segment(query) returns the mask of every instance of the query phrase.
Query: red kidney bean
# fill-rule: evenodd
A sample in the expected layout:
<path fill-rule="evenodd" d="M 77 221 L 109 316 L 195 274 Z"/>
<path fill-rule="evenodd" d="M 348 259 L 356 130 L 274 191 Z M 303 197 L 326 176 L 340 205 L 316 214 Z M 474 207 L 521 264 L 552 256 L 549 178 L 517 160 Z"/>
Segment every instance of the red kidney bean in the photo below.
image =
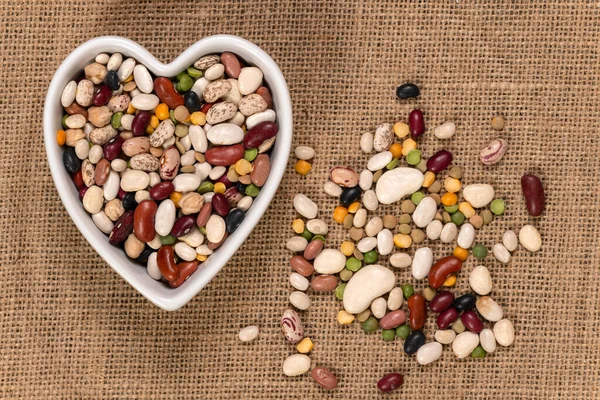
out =
<path fill-rule="evenodd" d="M 83 182 L 82 174 L 81 170 L 79 170 L 71 175 L 77 188 L 78 189 L 80 190 L 87 186 Z M 97 184 L 100 186 L 103 184 Z M 97 183 L 96 179 L 95 182 Z"/>
<path fill-rule="evenodd" d="M 156 94 L 159 98 L 161 102 L 166 103 L 172 111 L 177 107 L 184 104 L 184 100 L 183 96 L 176 91 L 170 79 L 165 77 L 159 77 L 154 80 L 154 89 Z"/>
<path fill-rule="evenodd" d="M 214 166 L 229 166 L 234 164 L 244 156 L 244 146 L 240 144 L 228 146 L 220 146 L 214 147 L 210 149 L 205 153 L 205 157 L 207 162 Z"/>
<path fill-rule="evenodd" d="M 243 143 L 246 148 L 258 148 L 264 141 L 268 139 L 276 136 L 278 132 L 278 126 L 273 122 L 269 121 L 265 121 L 260 123 L 248 131 L 244 137 Z"/>
<path fill-rule="evenodd" d="M 337 379 L 335 375 L 327 369 L 319 366 L 314 368 L 311 372 L 311 376 L 323 389 L 328 390 L 334 390 L 337 386 Z"/>
<path fill-rule="evenodd" d="M 154 221 L 157 209 L 157 204 L 151 200 L 144 200 L 135 208 L 134 215 L 134 220 L 133 224 L 135 236 L 142 242 L 149 242 L 153 240 L 155 236 Z"/>
<path fill-rule="evenodd" d="M 382 392 L 390 392 L 400 387 L 403 383 L 403 376 L 398 373 L 391 373 L 386 375 L 378 381 L 377 385 L 378 389 Z"/>
<path fill-rule="evenodd" d="M 212 201 L 211 201 L 213 209 L 217 214 L 223 217 L 225 217 L 229 212 L 230 208 L 228 202 L 226 198 L 223 194 L 217 193 L 215 193 L 212 198 Z"/>
<path fill-rule="evenodd" d="M 440 172 L 444 170 L 449 166 L 453 159 L 452 155 L 449 151 L 445 150 L 440 150 L 428 159 L 426 166 L 428 170 L 435 173 Z"/>
<path fill-rule="evenodd" d="M 225 72 L 228 76 L 232 78 L 237 79 L 241 71 L 241 65 L 237 57 L 233 53 L 229 52 L 225 52 L 220 55 L 221 62 L 225 68 Z"/>
<path fill-rule="evenodd" d="M 175 280 L 169 281 L 169 285 L 174 288 L 176 288 L 180 286 L 197 270 L 198 266 L 198 261 L 188 261 L 184 262 L 180 262 L 177 266 L 178 271 L 179 275 Z"/>
<path fill-rule="evenodd" d="M 427 316 L 426 301 L 423 295 L 419 294 L 414 294 L 408 298 L 407 304 L 409 311 L 409 325 L 412 330 L 420 330 L 423 328 Z"/>
<path fill-rule="evenodd" d="M 221 240 L 221 241 L 217 243 L 210 242 L 209 241 L 207 245 L 209 249 L 214 250 L 216 249 L 227 239 L 229 232 L 226 232 L 224 236 Z"/>
<path fill-rule="evenodd" d="M 323 241 L 319 240 L 313 240 L 308 244 L 303 253 L 304 258 L 307 260 L 312 260 L 318 256 L 321 252 L 324 246 Z"/>
<path fill-rule="evenodd" d="M 333 275 L 320 275 L 313 278 L 310 283 L 311 287 L 314 291 L 321 292 L 328 292 L 332 291 L 337 287 L 338 283 L 338 278 Z"/>
<path fill-rule="evenodd" d="M 243 198 L 242 194 L 235 187 L 231 187 L 225 191 L 224 195 L 227 200 L 230 207 L 236 207 L 238 202 Z"/>
<path fill-rule="evenodd" d="M 79 199 L 82 201 L 85 194 L 89 188 L 89 187 L 84 186 L 83 188 L 79 189 Z"/>
<path fill-rule="evenodd" d="M 109 236 L 109 243 L 112 245 L 117 245 L 125 241 L 130 234 L 133 230 L 134 210 L 127 210 L 118 220 L 114 227 Z"/>
<path fill-rule="evenodd" d="M 403 324 L 406 320 L 406 314 L 404 310 L 396 310 L 387 313 L 380 321 L 380 326 L 384 329 L 393 329 Z"/>
<path fill-rule="evenodd" d="M 117 196 L 120 200 L 124 200 L 125 196 L 129 193 L 127 191 L 126 193 L 123 189 L 119 188 L 118 194 Z"/>
<path fill-rule="evenodd" d="M 302 256 L 297 255 L 290 258 L 290 263 L 293 270 L 303 276 L 308 277 L 312 275 L 314 271 L 313 265 L 309 262 Z"/>
<path fill-rule="evenodd" d="M 149 124 L 151 117 L 149 111 L 140 111 L 134 118 L 131 125 L 131 130 L 134 136 L 142 136 L 146 135 L 146 130 Z"/>
<path fill-rule="evenodd" d="M 113 138 L 108 142 L 104 145 L 103 150 L 104 156 L 108 161 L 112 161 L 118 157 L 121 151 L 122 143 L 123 145 L 124 140 L 121 136 L 117 136 Z"/>
<path fill-rule="evenodd" d="M 272 109 L 273 107 L 272 97 L 270 92 L 268 88 L 264 86 L 260 86 L 256 91 L 256 93 L 260 95 L 264 99 L 267 104 L 267 109 Z"/>
<path fill-rule="evenodd" d="M 109 175 L 111 168 L 110 162 L 107 159 L 103 158 L 96 164 L 95 175 L 95 181 L 96 185 L 100 186 L 104 185 Z"/>
<path fill-rule="evenodd" d="M 229 188 L 230 187 L 234 184 L 228 179 L 227 174 L 224 174 L 216 180 L 216 182 L 220 182 L 224 184 L 225 186 Z"/>
<path fill-rule="evenodd" d="M 414 109 L 416 110 L 411 111 L 409 115 L 409 126 L 412 137 L 417 137 L 422 135 L 425 131 L 425 125 L 424 118 L 422 112 L 418 109 Z"/>
<path fill-rule="evenodd" d="M 170 181 L 163 181 L 153 186 L 149 191 L 149 194 L 152 199 L 160 201 L 165 199 L 169 197 L 174 190 L 174 184 Z"/>
<path fill-rule="evenodd" d="M 533 216 L 537 216 L 541 215 L 545 207 L 545 195 L 542 183 L 538 176 L 531 174 L 524 174 L 521 179 L 521 185 L 523 194 L 525 198 L 526 206 L 529 213 Z"/>
<path fill-rule="evenodd" d="M 92 101 L 93 105 L 98 107 L 106 105 L 108 103 L 112 96 L 112 91 L 108 86 L 104 85 L 101 85 L 94 94 L 93 97 Z"/>
<path fill-rule="evenodd" d="M 442 286 L 442 285 L 449 274 L 456 272 L 460 270 L 462 265 L 462 261 L 458 258 L 454 256 L 448 256 L 441 259 L 435 264 L 434 264 L 429 273 L 428 278 L 429 284 L 433 289 L 437 289 Z"/>
<path fill-rule="evenodd" d="M 171 235 L 175 237 L 179 237 L 183 236 L 188 233 L 195 226 L 196 218 L 194 215 L 186 215 L 177 219 L 174 224 L 171 231 Z"/>
<path fill-rule="evenodd" d="M 480 333 L 483 329 L 483 324 L 482 322 L 475 312 L 470 310 L 471 311 L 464 311 L 461 316 L 461 320 L 465 326 L 468 330 L 474 333 Z"/>
<path fill-rule="evenodd" d="M 441 291 L 433 298 L 429 304 L 429 309 L 434 312 L 439 313 L 445 310 L 452 305 L 452 303 L 455 297 L 452 292 L 448 291 Z"/>
<path fill-rule="evenodd" d="M 438 315 L 436 322 L 437 325 L 439 329 L 447 329 L 458 317 L 458 312 L 455 308 L 451 307 L 450 307 Z"/>
<path fill-rule="evenodd" d="M 157 257 L 157 263 L 160 271 L 163 276 L 167 281 L 171 282 L 176 280 L 179 276 L 179 270 L 175 263 L 174 254 L 174 250 L 172 246 L 163 246 L 158 250 Z"/>
<path fill-rule="evenodd" d="M 205 226 L 212 213 L 212 204 L 210 203 L 204 203 L 198 215 L 196 222 L 197 226 L 201 227 Z"/>
<path fill-rule="evenodd" d="M 65 110 L 69 115 L 77 115 L 75 114 L 83 115 L 86 119 L 87 121 L 88 117 L 88 113 L 87 109 L 81 106 L 76 102 L 73 102 L 70 106 L 66 107 Z"/>

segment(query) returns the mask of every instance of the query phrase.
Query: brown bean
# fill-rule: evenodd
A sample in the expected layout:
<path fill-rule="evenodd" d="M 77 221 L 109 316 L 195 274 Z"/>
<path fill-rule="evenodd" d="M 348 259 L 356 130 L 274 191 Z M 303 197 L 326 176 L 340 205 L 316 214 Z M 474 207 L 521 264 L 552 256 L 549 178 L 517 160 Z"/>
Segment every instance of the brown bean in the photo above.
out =
<path fill-rule="evenodd" d="M 259 154 L 254 161 L 253 165 L 253 169 L 250 175 L 251 181 L 255 186 L 261 187 L 265 184 L 270 172 L 271 165 L 269 156 L 265 154 Z"/>
<path fill-rule="evenodd" d="M 185 261 L 178 264 L 177 263 L 177 267 L 179 275 L 175 280 L 169 281 L 169 285 L 174 288 L 176 288 L 180 286 L 197 270 L 198 266 L 198 261 Z"/>
<path fill-rule="evenodd" d="M 179 271 L 175 263 L 174 254 L 174 250 L 172 246 L 162 246 L 159 250 L 157 254 L 157 263 L 160 271 L 163 276 L 167 281 L 171 282 L 176 280 L 179 276 Z"/>
<path fill-rule="evenodd" d="M 293 270 L 303 276 L 307 277 L 312 275 L 314 271 L 313 265 L 309 262 L 302 256 L 297 255 L 290 258 L 290 263 Z"/>
<path fill-rule="evenodd" d="M 111 163 L 107 159 L 103 158 L 96 164 L 95 175 L 95 181 L 96 185 L 100 186 L 104 185 L 109 175 L 111 168 Z"/>
<path fill-rule="evenodd" d="M 545 195 L 542 183 L 538 176 L 531 174 L 524 174 L 521 179 L 521 185 L 523 194 L 525 198 L 526 206 L 529 213 L 533 216 L 538 216 L 543 213 L 545 206 Z"/>
<path fill-rule="evenodd" d="M 244 147 L 240 143 L 235 145 L 227 146 L 220 146 L 214 147 L 210 149 L 205 153 L 206 161 L 215 166 L 227 166 L 235 164 L 239 160 L 244 157 Z"/>
<path fill-rule="evenodd" d="M 157 206 L 155 202 L 151 200 L 144 200 L 135 208 L 134 217 L 134 232 L 136 237 L 143 242 L 149 242 L 153 240 L 155 236 L 154 221 L 157 209 Z"/>
<path fill-rule="evenodd" d="M 109 236 L 109 243 L 115 246 L 125 241 L 129 235 L 133 230 L 134 210 L 128 210 L 121 216 L 115 225 Z"/>
<path fill-rule="evenodd" d="M 423 328 L 427 316 L 426 301 L 423 295 L 419 294 L 414 294 L 408 298 L 407 304 L 409 311 L 409 325 L 412 330 L 420 330 Z"/>
<path fill-rule="evenodd" d="M 323 389 L 328 390 L 332 390 L 336 388 L 338 383 L 336 376 L 332 372 L 327 369 L 319 366 L 314 368 L 311 372 L 311 376 Z"/>
<path fill-rule="evenodd" d="M 184 100 L 183 96 L 176 91 L 170 79 L 165 77 L 159 77 L 154 80 L 154 89 L 161 102 L 166 103 L 172 111 L 179 106 L 184 104 Z"/>
<path fill-rule="evenodd" d="M 456 272 L 460 270 L 462 265 L 462 261 L 454 256 L 448 256 L 441 259 L 436 263 L 434 264 L 429 273 L 428 278 L 429 284 L 433 289 L 437 289 L 442 286 L 442 285 L 449 274 Z"/>
<path fill-rule="evenodd" d="M 311 287 L 314 291 L 323 292 L 329 292 L 335 290 L 338 284 L 338 278 L 333 275 L 320 275 L 313 278 L 310 283 Z"/>
<path fill-rule="evenodd" d="M 387 313 L 380 321 L 380 326 L 384 329 L 393 329 L 403 324 L 406 320 L 406 314 L 404 310 L 396 310 Z"/>
<path fill-rule="evenodd" d="M 205 226 L 212 213 L 212 205 L 209 201 L 209 203 L 204 203 L 204 204 L 198 215 L 196 222 L 197 226 L 201 227 Z"/>
<path fill-rule="evenodd" d="M 324 246 L 322 241 L 320 240 L 312 240 L 307 246 L 304 251 L 303 255 L 306 260 L 312 260 L 317 257 L 318 254 L 320 254 Z"/>
<path fill-rule="evenodd" d="M 73 102 L 70 106 L 65 108 L 65 111 L 70 115 L 77 115 L 75 114 L 83 115 L 86 119 L 87 121 L 88 117 L 88 113 L 87 109 L 81 106 L 75 102 Z"/>
<path fill-rule="evenodd" d="M 274 122 L 268 121 L 264 121 L 255 126 L 251 129 L 247 131 L 246 135 L 244 137 L 243 143 L 246 148 L 257 148 L 265 141 L 276 136 L 278 132 L 278 126 Z"/>
<path fill-rule="evenodd" d="M 272 109 L 273 107 L 273 103 L 271 94 L 268 88 L 264 86 L 260 86 L 256 91 L 256 93 L 260 95 L 264 99 L 267 104 L 267 109 Z"/>
<path fill-rule="evenodd" d="M 225 68 L 225 73 L 231 78 L 237 79 L 241 71 L 241 65 L 237 57 L 233 53 L 229 52 L 223 52 L 220 57 L 221 62 Z"/>

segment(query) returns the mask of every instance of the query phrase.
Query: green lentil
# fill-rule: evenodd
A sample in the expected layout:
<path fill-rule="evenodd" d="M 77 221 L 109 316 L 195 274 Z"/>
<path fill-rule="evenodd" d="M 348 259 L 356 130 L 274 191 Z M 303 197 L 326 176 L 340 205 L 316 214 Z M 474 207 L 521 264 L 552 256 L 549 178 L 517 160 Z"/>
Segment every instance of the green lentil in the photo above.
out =
<path fill-rule="evenodd" d="M 398 223 L 401 224 L 410 224 L 412 220 L 410 214 L 401 214 L 399 218 L 398 219 Z"/>
<path fill-rule="evenodd" d="M 181 93 L 189 91 L 192 87 L 194 83 L 194 80 L 186 73 L 182 73 L 178 83 L 176 85 L 176 90 Z"/>
<path fill-rule="evenodd" d="M 395 332 L 398 337 L 404 340 L 410 335 L 410 329 L 408 325 L 404 324 L 396 328 Z"/>
<path fill-rule="evenodd" d="M 322 241 L 324 244 L 326 241 L 326 240 L 324 236 L 322 235 L 317 235 L 313 236 L 313 237 L 311 241 L 318 240 Z"/>
<path fill-rule="evenodd" d="M 391 170 L 395 168 L 398 164 L 399 160 L 396 158 L 393 159 L 393 160 L 389 162 L 386 166 L 386 169 Z"/>
<path fill-rule="evenodd" d="M 255 185 L 252 182 L 251 184 L 247 186 L 245 190 L 245 194 L 249 196 L 254 197 L 258 196 L 259 192 L 260 192 L 260 188 Z"/>
<path fill-rule="evenodd" d="M 378 260 L 378 255 L 377 251 L 373 250 L 370 251 L 364 254 L 364 260 L 365 264 L 373 264 L 377 262 Z"/>
<path fill-rule="evenodd" d="M 451 214 L 452 214 L 458 211 L 459 209 L 459 205 L 457 204 L 450 206 L 445 206 L 443 207 L 445 211 Z"/>
<path fill-rule="evenodd" d="M 505 203 L 503 199 L 497 199 L 493 200 L 490 207 L 493 214 L 497 215 L 501 215 L 504 213 L 505 209 Z"/>
<path fill-rule="evenodd" d="M 258 150 L 255 148 L 251 148 L 253 149 L 246 149 L 244 153 L 244 159 L 245 159 L 250 162 L 254 161 L 258 154 Z"/>
<path fill-rule="evenodd" d="M 61 124 L 64 130 L 69 129 L 66 125 L 66 120 L 69 116 L 70 115 L 66 114 L 62 117 L 61 122 Z"/>
<path fill-rule="evenodd" d="M 304 230 L 301 234 L 300 236 L 301 236 L 307 240 L 307 241 L 311 241 L 314 235 L 309 231 L 307 230 L 309 229 L 304 228 Z"/>
<path fill-rule="evenodd" d="M 359 270 L 362 266 L 362 265 L 361 261 L 354 257 L 352 257 L 347 259 L 345 265 L 348 271 L 355 272 Z"/>
<path fill-rule="evenodd" d="M 398 227 L 398 233 L 405 234 L 407 235 L 411 233 L 411 229 L 410 225 L 406 224 L 400 224 Z"/>
<path fill-rule="evenodd" d="M 197 79 L 203 76 L 203 72 L 202 71 L 197 69 L 192 66 L 189 66 L 187 70 L 187 74 L 192 77 L 192 78 Z"/>
<path fill-rule="evenodd" d="M 111 124 L 113 128 L 118 129 L 121 127 L 121 119 L 123 115 L 123 112 L 116 112 L 118 113 L 114 113 L 111 118 Z"/>
<path fill-rule="evenodd" d="M 411 195 L 411 200 L 413 204 L 418 205 L 421 201 L 422 199 L 426 197 L 424 193 L 419 191 L 416 192 Z"/>
<path fill-rule="evenodd" d="M 421 160 L 421 151 L 417 149 L 412 149 L 406 156 L 406 160 L 408 164 L 414 166 L 418 165 Z"/>
<path fill-rule="evenodd" d="M 481 216 L 483 220 L 483 224 L 486 225 L 492 222 L 493 218 L 493 215 L 491 211 L 486 209 L 486 210 L 481 211 L 480 216 Z"/>
<path fill-rule="evenodd" d="M 481 260 L 482 259 L 486 258 L 487 254 L 488 254 L 488 250 L 485 246 L 480 243 L 478 243 L 474 245 L 472 249 L 472 253 L 475 257 L 476 258 Z"/>
<path fill-rule="evenodd" d="M 406 299 L 407 299 L 414 294 L 414 289 L 412 285 L 407 283 L 401 286 L 401 289 L 405 298 Z"/>
<path fill-rule="evenodd" d="M 428 286 L 429 287 L 424 288 L 422 293 L 426 300 L 429 301 L 430 301 L 436 296 L 437 292 L 436 290 Z"/>
<path fill-rule="evenodd" d="M 346 282 L 350 280 L 353 275 L 353 272 L 347 269 L 343 269 L 339 274 L 340 279 L 344 282 Z"/>
<path fill-rule="evenodd" d="M 166 236 L 160 236 L 159 234 L 159 239 L 162 245 L 170 245 L 174 244 L 177 240 L 177 238 L 176 238 L 170 234 Z"/>
<path fill-rule="evenodd" d="M 342 300 L 346 285 L 346 283 L 341 283 L 343 284 L 338 285 L 335 290 L 335 295 L 337 299 Z"/>
<path fill-rule="evenodd" d="M 459 211 L 457 211 L 451 215 L 451 220 L 457 227 L 463 224 L 465 220 L 465 217 L 463 213 Z"/>
<path fill-rule="evenodd" d="M 377 319 L 375 317 L 371 316 L 366 321 L 361 324 L 361 328 L 367 333 L 375 332 L 378 328 L 379 327 L 379 323 Z"/>
<path fill-rule="evenodd" d="M 200 232 L 204 235 L 206 235 L 207 231 L 206 232 L 206 227 L 204 226 L 200 227 L 199 228 Z"/>
<path fill-rule="evenodd" d="M 427 171 L 427 167 L 426 164 L 427 164 L 426 160 L 422 159 L 421 160 L 418 164 L 417 164 L 415 168 L 421 172 L 424 173 Z"/>
<path fill-rule="evenodd" d="M 487 354 L 485 350 L 483 349 L 481 345 L 479 345 L 471 352 L 470 356 L 475 359 L 480 359 L 485 358 L 486 354 Z"/>
<path fill-rule="evenodd" d="M 449 176 L 456 179 L 461 179 L 463 175 L 463 171 L 461 167 L 457 166 L 453 167 L 452 167 L 449 172 Z"/>
<path fill-rule="evenodd" d="M 442 214 L 442 222 L 445 223 L 451 222 L 451 217 L 449 213 L 445 211 L 443 211 Z"/>
<path fill-rule="evenodd" d="M 396 333 L 394 329 L 386 329 L 382 330 L 382 339 L 385 341 L 394 341 L 396 336 Z"/>
<path fill-rule="evenodd" d="M 455 333 L 459 334 L 465 331 L 466 328 L 460 318 L 459 318 L 451 324 L 451 329 L 455 331 Z"/>
<path fill-rule="evenodd" d="M 202 194 L 214 191 L 214 186 L 212 182 L 206 181 L 204 182 L 202 182 L 197 190 L 198 194 Z"/>
<path fill-rule="evenodd" d="M 175 135 L 180 138 L 182 138 L 188 135 L 189 131 L 189 127 L 187 125 L 180 123 L 175 126 Z"/>

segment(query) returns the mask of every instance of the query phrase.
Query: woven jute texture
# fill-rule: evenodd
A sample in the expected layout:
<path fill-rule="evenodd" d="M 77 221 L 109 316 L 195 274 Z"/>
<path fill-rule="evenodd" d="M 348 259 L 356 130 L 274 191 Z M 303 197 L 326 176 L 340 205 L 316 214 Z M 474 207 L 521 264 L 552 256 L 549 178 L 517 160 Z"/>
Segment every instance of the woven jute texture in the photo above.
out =
<path fill-rule="evenodd" d="M 600 378 L 598 238 L 600 222 L 598 136 L 600 116 L 599 8 L 596 2 L 541 1 L 473 3 L 466 1 L 413 2 L 379 1 L 365 2 L 268 0 L 250 1 L 0 1 L 0 344 L 0 399 L 354 399 L 379 398 L 375 384 L 384 373 L 401 371 L 406 384 L 389 398 L 504 399 L 597 398 Z M 112 271 L 84 240 L 62 206 L 49 173 L 42 141 L 42 112 L 45 93 L 54 70 L 76 45 L 97 35 L 118 34 L 137 41 L 166 63 L 203 36 L 221 33 L 235 34 L 253 41 L 272 55 L 288 80 L 294 107 L 294 145 L 312 145 L 317 153 L 312 172 L 304 178 L 293 171 L 293 156 L 276 198 L 246 243 L 210 285 L 180 311 L 168 313 L 153 306 Z M 507 203 L 508 214 L 483 229 L 476 239 L 491 247 L 506 229 L 534 223 L 545 241 L 539 254 L 517 249 L 509 265 L 501 265 L 490 256 L 483 262 L 492 272 L 495 286 L 492 294 L 516 327 L 516 343 L 481 360 L 458 360 L 447 347 L 440 362 L 420 368 L 413 357 L 404 356 L 401 341 L 383 342 L 378 334 L 365 335 L 356 324 L 342 328 L 334 318 L 341 305 L 331 294 L 309 293 L 314 305 L 302 314 L 307 334 L 316 344 L 311 357 L 314 364 L 327 366 L 339 377 L 340 387 L 330 394 L 319 389 L 308 375 L 287 379 L 280 370 L 284 358 L 296 351 L 280 334 L 279 317 L 288 304 L 288 253 L 284 247 L 294 213 L 290 200 L 299 190 L 314 198 L 327 222 L 335 202 L 321 191 L 330 166 L 344 164 L 364 169 L 367 157 L 358 151 L 360 134 L 382 123 L 406 119 L 409 111 L 417 106 L 424 111 L 429 129 L 419 144 L 426 156 L 445 145 L 465 171 L 464 183 L 492 183 Z M 545 215 L 535 220 L 527 215 L 520 191 L 519 177 L 528 170 L 542 176 L 548 198 Z M 510 150 L 500 165 L 484 168 L 478 161 L 479 149 L 498 135 L 510 141 Z M 400 102 L 395 98 L 395 86 L 408 80 L 419 84 L 423 93 L 416 101 Z M 431 128 L 449 119 L 458 126 L 456 137 L 443 143 L 433 137 Z M 247 345 L 237 339 L 237 331 L 250 323 L 262 327 L 259 339 Z M 507 128 L 499 134 L 491 130 L 490 118 L 497 113 L 506 116 Z M 476 264 L 470 259 L 459 276 L 458 293 L 468 291 L 467 274 Z M 332 226 L 327 245 L 338 246 L 346 235 L 341 229 Z M 410 281 L 410 270 L 397 270 L 399 282 Z M 435 246 L 436 257 L 449 252 L 450 247 Z M 426 330 L 431 341 L 434 321 L 429 320 Z M 386 208 L 399 214 L 399 206 Z"/>

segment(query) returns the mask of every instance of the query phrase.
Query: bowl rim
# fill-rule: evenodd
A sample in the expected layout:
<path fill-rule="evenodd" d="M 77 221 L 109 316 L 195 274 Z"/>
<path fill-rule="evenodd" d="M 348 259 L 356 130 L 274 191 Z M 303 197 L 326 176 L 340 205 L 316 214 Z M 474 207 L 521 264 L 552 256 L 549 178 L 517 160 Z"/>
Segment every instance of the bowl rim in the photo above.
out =
<path fill-rule="evenodd" d="M 151 53 L 139 44 L 129 39 L 117 36 L 102 36 L 91 39 L 81 44 L 68 55 L 56 70 L 50 83 L 45 100 L 43 122 L 45 148 L 52 177 L 62 202 L 72 220 L 88 242 L 113 270 L 153 304 L 167 311 L 177 310 L 188 302 L 206 286 L 226 264 L 244 242 L 265 212 L 276 192 L 286 169 L 291 148 L 293 123 L 291 100 L 287 84 L 281 71 L 273 59 L 259 47 L 246 39 L 231 35 L 212 35 L 204 38 L 192 44 L 171 62 L 165 64 L 156 59 Z M 122 250 L 109 245 L 107 238 L 95 225 L 90 216 L 83 208 L 69 174 L 64 167 L 62 160 L 63 149 L 57 145 L 55 137 L 57 129 L 61 129 L 57 110 L 61 110 L 60 96 L 65 85 L 73 77 L 74 71 L 82 71 L 85 64 L 103 52 L 119 52 L 128 57 L 133 57 L 157 76 L 174 76 L 185 69 L 201 56 L 229 51 L 263 70 L 266 81 L 272 93 L 279 130 L 271 158 L 271 171 L 268 179 L 248 211 L 244 220 L 235 232 L 229 236 L 224 244 L 179 288 L 163 290 L 154 284 L 166 285 L 152 279 L 143 270 L 144 277 L 137 271 L 127 271 L 128 265 L 135 265 L 125 255 Z"/>

